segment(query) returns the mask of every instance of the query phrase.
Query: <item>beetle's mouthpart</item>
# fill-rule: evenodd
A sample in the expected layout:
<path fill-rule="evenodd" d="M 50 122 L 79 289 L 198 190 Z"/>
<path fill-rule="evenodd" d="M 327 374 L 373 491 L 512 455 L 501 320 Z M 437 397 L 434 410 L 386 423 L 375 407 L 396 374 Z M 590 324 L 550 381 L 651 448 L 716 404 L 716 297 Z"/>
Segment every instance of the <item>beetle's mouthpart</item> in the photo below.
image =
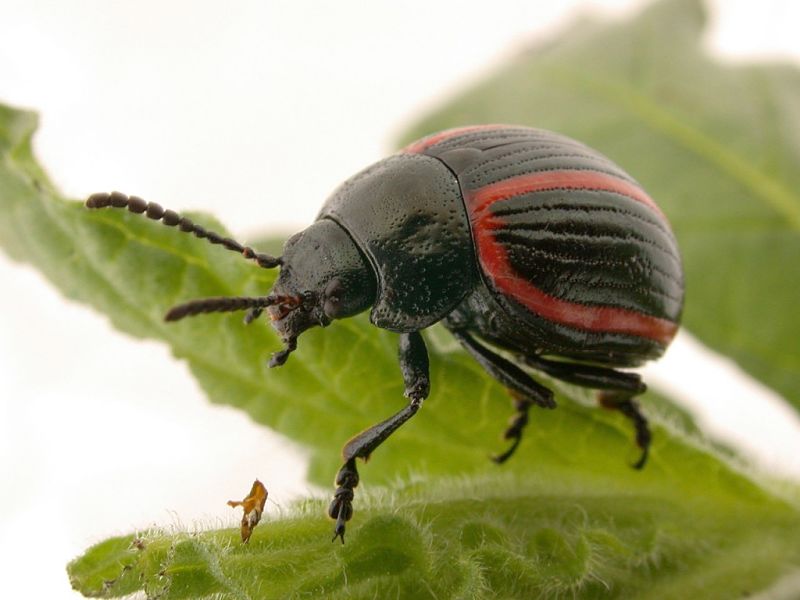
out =
<path fill-rule="evenodd" d="M 299 295 L 282 295 L 272 294 L 268 296 L 274 300 L 273 304 L 269 308 L 270 321 L 277 321 L 283 318 L 302 305 L 303 297 Z M 264 307 L 260 307 L 251 308 L 244 318 L 244 322 L 247 326 L 263 314 Z"/>
<path fill-rule="evenodd" d="M 250 246 L 245 246 L 230 238 L 222 236 L 195 224 L 189 219 L 180 215 L 174 211 L 165 209 L 155 202 L 147 202 L 136 196 L 127 196 L 117 191 L 110 193 L 98 193 L 91 196 L 85 201 L 85 206 L 90 209 L 96 209 L 109 207 L 116 208 L 127 208 L 131 213 L 142 214 L 153 220 L 161 220 L 164 225 L 178 228 L 182 232 L 194 234 L 197 238 L 206 239 L 209 243 L 222 245 L 225 249 L 240 253 L 246 259 L 256 261 L 261 268 L 272 268 L 279 267 L 282 263 L 282 258 L 256 252 Z"/>
<path fill-rule="evenodd" d="M 263 311 L 263 308 L 251 308 L 245 316 L 243 320 L 245 325 L 248 325 L 254 321 L 259 318 Z"/>
<path fill-rule="evenodd" d="M 270 306 L 269 313 L 271 321 L 277 321 L 282 319 L 301 306 L 303 299 L 303 295 L 270 295 L 279 301 Z"/>
<path fill-rule="evenodd" d="M 277 305 L 281 306 L 290 300 L 294 301 L 294 297 L 273 294 L 261 297 L 214 297 L 199 299 L 175 306 L 169 310 L 165 316 L 165 320 L 169 322 L 176 321 L 188 316 L 194 316 L 200 314 L 219 312 L 230 312 L 251 309 L 245 319 L 246 324 L 260 315 L 264 308 Z"/>
<path fill-rule="evenodd" d="M 279 367 L 285 364 L 289 356 L 297 347 L 297 337 L 293 337 L 286 340 L 286 347 L 282 350 L 274 353 L 270 359 L 268 366 L 271 368 Z"/>

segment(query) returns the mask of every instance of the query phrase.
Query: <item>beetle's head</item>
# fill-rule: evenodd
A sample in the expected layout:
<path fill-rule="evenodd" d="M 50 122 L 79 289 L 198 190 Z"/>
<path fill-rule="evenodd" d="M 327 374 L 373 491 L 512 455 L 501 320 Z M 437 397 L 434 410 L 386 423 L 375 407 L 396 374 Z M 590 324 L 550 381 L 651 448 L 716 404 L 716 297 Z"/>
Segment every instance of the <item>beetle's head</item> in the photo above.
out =
<path fill-rule="evenodd" d="M 282 268 L 270 295 L 258 297 L 214 297 L 195 300 L 173 307 L 165 317 L 167 321 L 175 321 L 190 316 L 206 313 L 249 310 L 244 321 L 249 324 L 266 309 L 276 330 L 286 345 L 285 349 L 273 355 L 269 366 L 280 366 L 296 347 L 296 340 L 301 333 L 316 325 L 327 326 L 333 320 L 352 316 L 366 309 L 374 303 L 376 295 L 376 278 L 370 264 L 344 229 L 332 220 L 322 219 L 286 241 L 282 258 L 254 252 L 252 248 L 200 226 L 183 216 L 137 197 L 113 192 L 94 194 L 85 203 L 89 209 L 124 208 L 185 232 L 240 254 L 264 268 Z"/>
<path fill-rule="evenodd" d="M 353 316 L 366 309 L 374 303 L 376 292 L 376 283 L 373 269 L 346 232 L 337 223 L 324 219 L 314 223 L 307 229 L 291 237 L 284 246 L 281 271 L 270 295 L 283 300 L 267 308 L 273 326 L 289 348 L 293 348 L 299 335 L 306 330 L 317 325 L 325 327 L 334 320 Z M 287 357 L 279 353 L 273 357 L 273 364 Z"/>

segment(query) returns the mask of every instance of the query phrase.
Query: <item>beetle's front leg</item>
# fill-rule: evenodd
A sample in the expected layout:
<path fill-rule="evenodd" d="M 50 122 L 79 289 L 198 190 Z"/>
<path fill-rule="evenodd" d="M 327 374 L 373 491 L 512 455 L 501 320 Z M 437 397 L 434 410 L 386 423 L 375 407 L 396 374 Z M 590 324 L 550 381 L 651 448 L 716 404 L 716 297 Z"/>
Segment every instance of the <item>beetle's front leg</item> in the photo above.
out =
<path fill-rule="evenodd" d="M 396 430 L 416 413 L 429 393 L 430 385 L 428 356 L 424 341 L 419 332 L 401 333 L 399 347 L 399 360 L 405 387 L 405 395 L 409 400 L 408 405 L 391 417 L 371 427 L 352 438 L 344 447 L 342 453 L 345 462 L 337 474 L 335 482 L 337 487 L 328 511 L 330 517 L 336 520 L 333 542 L 338 536 L 344 544 L 345 523 L 353 516 L 352 501 L 354 497 L 354 488 L 358 485 L 359 479 L 355 459 L 360 458 L 366 461 L 374 450 Z"/>

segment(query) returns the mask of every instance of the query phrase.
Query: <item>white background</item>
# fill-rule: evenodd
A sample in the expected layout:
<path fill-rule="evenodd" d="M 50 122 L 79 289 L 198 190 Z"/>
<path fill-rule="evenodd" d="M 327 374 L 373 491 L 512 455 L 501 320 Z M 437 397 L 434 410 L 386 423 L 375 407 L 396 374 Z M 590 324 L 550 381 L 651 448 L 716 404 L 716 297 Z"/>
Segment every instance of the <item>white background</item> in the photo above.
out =
<path fill-rule="evenodd" d="M 619 19 L 641 5 L 637 0 L 534 2 L 521 0 L 496 2 L 432 1 L 243 2 L 179 1 L 163 2 L 0 0 L 0 100 L 40 111 L 41 126 L 35 142 L 39 157 L 63 192 L 75 197 L 116 188 L 177 209 L 204 209 L 214 213 L 242 238 L 271 229 L 290 232 L 309 224 L 322 200 L 338 182 L 385 154 L 400 131 L 425 110 L 448 98 L 539 36 L 555 32 L 577 14 L 588 11 Z M 281 507 L 300 494 L 319 493 L 304 482 L 304 452 L 286 439 L 255 427 L 242 413 L 207 403 L 183 364 L 176 363 L 161 344 L 131 340 L 109 329 L 106 318 L 63 300 L 36 272 L 0 259 L 0 488 L 0 561 L 5 598 L 73 598 L 64 569 L 66 562 L 101 538 L 153 524 L 233 524 L 237 517 L 224 501 L 244 495 L 254 475 L 268 483 L 272 497 Z M 743 379 L 730 366 L 705 354 L 683 335 L 676 348 L 650 376 L 689 402 L 719 435 L 733 436 L 755 462 L 787 475 L 800 475 L 800 427 L 793 413 L 781 412 L 779 399 Z M 732 61 L 760 56 L 800 58 L 800 2 L 774 0 L 757 2 L 716 0 L 708 47 Z"/>

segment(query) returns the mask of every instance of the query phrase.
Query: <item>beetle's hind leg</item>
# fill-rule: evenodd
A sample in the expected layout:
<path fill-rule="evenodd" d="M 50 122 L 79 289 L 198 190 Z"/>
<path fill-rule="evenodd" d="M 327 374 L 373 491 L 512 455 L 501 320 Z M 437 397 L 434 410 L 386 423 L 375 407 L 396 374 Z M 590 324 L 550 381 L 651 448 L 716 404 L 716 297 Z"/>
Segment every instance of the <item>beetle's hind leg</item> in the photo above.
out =
<path fill-rule="evenodd" d="M 503 439 L 511 440 L 511 445 L 506 451 L 500 454 L 492 455 L 491 459 L 498 464 L 502 464 L 514 454 L 521 441 L 523 431 L 529 420 L 529 409 L 535 402 L 509 388 L 509 392 L 512 397 L 516 413 L 510 418 L 508 426 L 503 435 Z"/>
<path fill-rule="evenodd" d="M 622 392 L 616 392 L 608 390 L 603 390 L 598 393 L 598 401 L 601 407 L 619 411 L 633 423 L 636 435 L 636 442 L 641 451 L 641 457 L 631 466 L 635 469 L 639 470 L 643 468 L 647 461 L 652 437 L 647 420 L 641 412 L 638 403 L 634 400 L 630 394 Z"/>
<path fill-rule="evenodd" d="M 562 381 L 598 390 L 598 402 L 601 407 L 618 411 L 630 420 L 634 426 L 636 435 L 636 442 L 641 451 L 641 457 L 631 466 L 636 469 L 643 468 L 647 460 L 652 437 L 647 420 L 641 412 L 638 403 L 633 399 L 647 389 L 638 374 L 618 371 L 605 367 L 549 360 L 536 356 L 520 356 L 521 360 L 533 368 Z"/>
<path fill-rule="evenodd" d="M 536 405 L 546 408 L 554 408 L 555 404 L 552 391 L 537 382 L 516 365 L 485 347 L 466 332 L 457 330 L 450 331 L 470 355 L 494 378 L 508 388 L 513 398 L 516 412 L 512 417 L 504 434 L 504 439 L 511 440 L 511 446 L 504 452 L 491 458 L 496 462 L 502 463 L 509 459 L 516 450 L 520 443 L 523 431 L 528 422 L 528 413 L 531 406 Z"/>

